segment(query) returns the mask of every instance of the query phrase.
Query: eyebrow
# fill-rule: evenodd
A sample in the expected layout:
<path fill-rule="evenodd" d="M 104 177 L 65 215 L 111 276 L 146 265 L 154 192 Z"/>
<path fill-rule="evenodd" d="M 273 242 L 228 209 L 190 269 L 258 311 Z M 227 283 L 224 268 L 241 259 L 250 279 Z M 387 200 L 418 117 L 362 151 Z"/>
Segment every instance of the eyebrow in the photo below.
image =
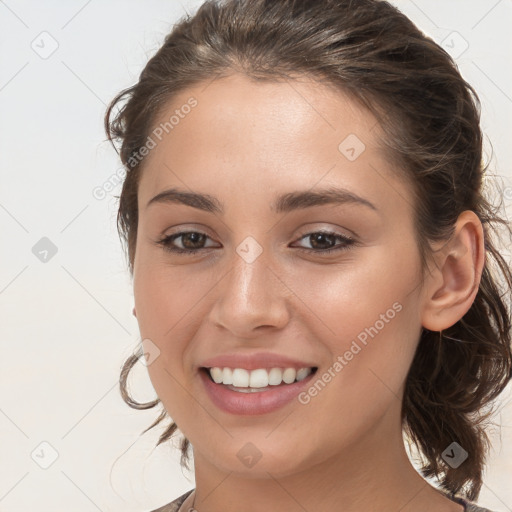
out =
<path fill-rule="evenodd" d="M 346 189 L 331 187 L 313 191 L 308 190 L 291 192 L 278 196 L 275 201 L 271 204 L 271 210 L 276 213 L 286 213 L 295 210 L 304 209 L 316 206 L 331 204 L 352 204 L 364 206 L 378 212 L 378 208 L 369 201 Z M 156 195 L 147 203 L 146 208 L 155 203 L 166 204 L 183 204 L 203 211 L 224 215 L 224 209 L 222 204 L 218 199 L 211 195 L 185 191 L 174 188 L 163 191 Z"/>

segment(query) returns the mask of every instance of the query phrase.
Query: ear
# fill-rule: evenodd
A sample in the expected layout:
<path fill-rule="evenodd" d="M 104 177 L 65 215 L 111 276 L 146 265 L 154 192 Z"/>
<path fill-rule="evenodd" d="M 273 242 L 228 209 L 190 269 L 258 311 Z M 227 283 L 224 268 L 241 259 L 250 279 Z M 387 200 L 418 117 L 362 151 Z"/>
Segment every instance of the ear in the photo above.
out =
<path fill-rule="evenodd" d="M 449 328 L 462 318 L 470 308 L 477 294 L 485 260 L 484 234 L 480 219 L 473 211 L 467 210 L 461 213 L 456 223 L 454 234 L 448 242 L 443 242 L 433 255 L 435 264 L 433 269 L 427 278 L 426 283 L 422 315 L 422 326 L 432 331 L 439 331 Z"/>
<path fill-rule="evenodd" d="M 134 306 L 132 313 L 133 311 L 133 314 L 136 318 L 136 309 Z"/>

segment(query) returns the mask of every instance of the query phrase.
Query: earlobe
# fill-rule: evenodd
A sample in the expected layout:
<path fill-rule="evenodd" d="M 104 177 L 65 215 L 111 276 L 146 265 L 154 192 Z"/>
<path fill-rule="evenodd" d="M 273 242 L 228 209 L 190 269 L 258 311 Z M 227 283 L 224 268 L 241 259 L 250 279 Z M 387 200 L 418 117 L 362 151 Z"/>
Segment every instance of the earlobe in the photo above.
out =
<path fill-rule="evenodd" d="M 462 318 L 470 308 L 477 294 L 485 260 L 484 235 L 481 221 L 473 211 L 465 210 L 458 218 L 453 235 L 449 242 L 445 243 L 434 256 L 436 267 L 427 279 L 425 299 L 422 316 L 422 326 L 432 331 L 439 331 L 449 328 Z"/>
<path fill-rule="evenodd" d="M 136 308 L 134 307 L 132 312 L 135 317 L 136 317 Z"/>

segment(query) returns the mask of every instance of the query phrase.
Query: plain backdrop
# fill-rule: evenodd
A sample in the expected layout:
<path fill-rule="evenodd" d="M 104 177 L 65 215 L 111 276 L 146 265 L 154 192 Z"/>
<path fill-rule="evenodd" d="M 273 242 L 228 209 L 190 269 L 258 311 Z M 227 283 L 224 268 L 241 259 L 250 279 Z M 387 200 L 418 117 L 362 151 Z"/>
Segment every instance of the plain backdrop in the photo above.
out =
<path fill-rule="evenodd" d="M 102 132 L 105 106 L 118 91 L 133 84 L 147 61 L 185 11 L 193 12 L 200 3 L 171 0 L 80 0 L 64 1 L 0 0 L 0 262 L 0 511 L 16 512 L 72 510 L 76 512 L 143 512 L 164 504 L 194 486 L 193 474 L 180 469 L 178 449 L 169 443 L 154 449 L 161 428 L 139 435 L 157 417 L 157 410 L 133 411 L 121 401 L 117 380 L 121 364 L 140 342 L 137 323 L 132 315 L 133 297 L 131 282 L 115 226 L 119 185 L 100 199 L 92 193 L 119 174 L 120 162 Z M 512 189 L 510 129 L 512 117 L 511 0 L 395 0 L 396 4 L 426 33 L 452 53 L 464 77 L 475 87 L 483 104 L 482 125 L 486 135 L 486 154 L 494 172 L 508 188 L 504 198 L 508 207 L 512 202 Z M 479 503 L 498 512 L 512 511 L 512 394 L 508 388 L 492 434 L 493 446 Z M 140 401 L 156 398 L 144 366 L 139 364 L 131 379 L 133 395 Z"/>

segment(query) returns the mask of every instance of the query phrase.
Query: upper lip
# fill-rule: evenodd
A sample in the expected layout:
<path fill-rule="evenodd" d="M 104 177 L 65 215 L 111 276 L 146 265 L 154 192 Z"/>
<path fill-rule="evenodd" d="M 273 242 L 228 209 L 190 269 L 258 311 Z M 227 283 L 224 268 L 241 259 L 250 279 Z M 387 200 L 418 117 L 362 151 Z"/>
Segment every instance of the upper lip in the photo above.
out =
<path fill-rule="evenodd" d="M 251 370 L 263 368 L 270 368 L 274 367 L 283 368 L 297 368 L 295 369 L 315 367 L 315 365 L 308 362 L 296 360 L 284 355 L 267 352 L 259 352 L 257 353 L 227 353 L 213 357 L 202 362 L 199 366 L 208 368 L 217 367 L 241 368 Z"/>

